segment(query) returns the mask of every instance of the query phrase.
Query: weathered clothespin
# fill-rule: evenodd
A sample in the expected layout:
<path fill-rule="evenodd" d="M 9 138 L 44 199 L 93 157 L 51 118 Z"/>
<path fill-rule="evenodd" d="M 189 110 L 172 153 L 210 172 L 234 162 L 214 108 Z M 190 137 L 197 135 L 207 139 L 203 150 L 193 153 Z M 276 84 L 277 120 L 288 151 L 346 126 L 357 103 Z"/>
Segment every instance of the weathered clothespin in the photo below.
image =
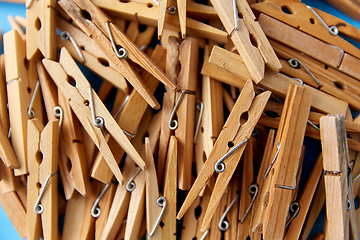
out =
<path fill-rule="evenodd" d="M 171 5 L 170 3 L 169 5 L 168 0 L 159 0 L 158 2 L 159 8 L 158 6 L 159 11 L 158 16 L 158 37 L 160 40 L 163 32 L 166 17 L 169 15 L 178 15 L 181 34 L 181 38 L 185 40 L 186 34 L 186 15 L 187 1 L 185 0 L 178 0 L 172 1 Z M 177 3 L 176 7 L 174 3 L 175 2 Z"/>
<path fill-rule="evenodd" d="M 60 63 L 58 63 L 45 59 L 43 61 L 45 67 L 61 91 L 67 98 L 72 109 L 83 126 L 95 144 L 103 155 L 105 160 L 121 185 L 123 182 L 123 178 L 119 168 L 100 128 L 105 128 L 118 143 L 132 158 L 143 170 L 146 166 L 142 159 L 127 138 L 116 122 L 96 94 L 66 49 L 63 48 L 61 52 Z M 76 84 L 76 87 L 72 86 L 70 82 L 68 82 L 73 80 Z"/>
<path fill-rule="evenodd" d="M 307 88 L 291 85 L 289 88 L 276 137 L 272 154 L 272 161 L 268 168 L 266 177 L 272 177 L 269 189 L 268 204 L 265 212 L 263 224 L 263 234 L 265 239 L 280 239 L 284 237 L 287 215 L 288 217 L 289 208 L 297 189 L 297 175 L 301 161 L 301 155 L 304 136 L 311 104 L 311 93 Z"/>
<path fill-rule="evenodd" d="M 171 82 L 168 78 L 135 44 L 129 40 L 127 36 L 118 29 L 102 11 L 91 2 L 86 0 L 76 0 L 74 3 L 67 0 L 63 0 L 58 2 L 61 7 L 65 10 L 88 36 L 93 36 L 93 39 L 99 47 L 113 64 L 116 69 L 122 73 L 124 77 L 128 80 L 149 104 L 153 108 L 159 108 L 160 106 L 154 96 L 150 94 L 149 90 L 143 82 L 138 74 L 132 69 L 127 61 L 127 57 L 142 67 L 171 89 L 177 89 L 177 86 Z M 119 44 L 121 47 L 118 49 Z"/>
<path fill-rule="evenodd" d="M 28 60 L 38 60 L 42 54 L 46 58 L 53 60 L 55 60 L 56 56 L 56 14 L 55 9 L 57 5 L 57 1 L 53 0 L 41 0 L 35 1 L 31 0 L 27 0 L 26 21 L 26 56 Z"/>
<path fill-rule="evenodd" d="M 178 219 L 182 217 L 191 204 L 206 184 L 209 179 L 215 172 L 219 173 L 209 202 L 201 229 L 202 231 L 206 231 L 209 227 L 211 219 L 219 203 L 220 199 L 224 192 L 238 164 L 239 159 L 245 149 L 246 143 L 251 134 L 253 129 L 259 118 L 270 96 L 270 92 L 263 93 L 255 97 L 252 81 L 248 80 L 243 89 L 232 110 L 228 119 L 222 129 L 212 151 L 211 152 L 209 157 L 188 194 L 177 216 Z"/>
<path fill-rule="evenodd" d="M 36 118 L 28 121 L 28 152 L 27 150 L 29 169 L 28 184 L 27 207 L 27 225 L 28 239 L 38 239 L 42 236 L 46 239 L 58 239 L 58 183 L 58 179 L 57 172 L 58 170 L 59 124 L 58 120 L 50 121 L 44 128 L 41 122 Z"/>
<path fill-rule="evenodd" d="M 343 116 L 339 115 L 328 115 L 320 119 L 320 125 L 321 139 L 323 154 L 323 160 L 326 200 L 326 209 L 328 224 L 327 232 L 325 233 L 327 239 L 337 239 L 341 238 L 348 239 L 350 235 L 352 239 L 359 239 L 357 228 L 355 214 L 353 189 L 352 188 L 352 176 L 351 171 L 349 168 L 350 162 L 346 137 L 345 125 Z"/>
<path fill-rule="evenodd" d="M 259 83 L 264 78 L 265 68 L 265 64 L 277 72 L 281 69 L 281 65 L 259 24 L 255 19 L 255 17 L 250 7 L 246 1 L 242 0 L 226 1 L 212 0 L 211 2 L 215 8 L 224 26 L 248 70 L 254 82 Z"/>

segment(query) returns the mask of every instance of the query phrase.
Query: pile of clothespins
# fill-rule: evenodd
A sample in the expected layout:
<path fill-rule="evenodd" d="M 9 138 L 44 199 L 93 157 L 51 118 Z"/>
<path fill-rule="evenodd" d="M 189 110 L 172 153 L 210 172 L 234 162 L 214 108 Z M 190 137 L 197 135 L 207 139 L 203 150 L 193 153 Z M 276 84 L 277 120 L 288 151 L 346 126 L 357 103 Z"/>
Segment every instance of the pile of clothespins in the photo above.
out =
<path fill-rule="evenodd" d="M 4 53 L 0 58 L 0 204 L 22 238 L 51 240 L 60 239 L 181 239 L 244 240 L 307 239 L 322 209 L 326 209 L 326 227 L 312 239 L 359 239 L 360 215 L 355 199 L 360 194 L 360 153 L 360 118 L 353 119 L 351 112 L 360 111 L 360 50 L 342 38 L 339 33 L 360 41 L 360 30 L 335 17 L 296 0 L 210 0 L 208 5 L 189 0 L 58 0 L 28 0 L 26 4 L 26 20 L 20 17 L 10 18 L 13 29 L 3 35 Z M 303 143 L 305 138 L 321 147 L 322 153 L 311 163 L 311 172 L 302 175 L 303 162 L 308 152 Z"/>

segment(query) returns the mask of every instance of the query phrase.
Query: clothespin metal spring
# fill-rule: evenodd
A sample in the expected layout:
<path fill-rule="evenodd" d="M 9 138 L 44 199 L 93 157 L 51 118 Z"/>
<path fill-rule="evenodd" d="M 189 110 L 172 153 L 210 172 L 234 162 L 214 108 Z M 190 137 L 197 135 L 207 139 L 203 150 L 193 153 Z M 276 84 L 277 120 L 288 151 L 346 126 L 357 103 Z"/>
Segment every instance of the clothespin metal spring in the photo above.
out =
<path fill-rule="evenodd" d="M 219 173 L 224 171 L 225 169 L 225 164 L 223 162 L 229 155 L 242 145 L 248 141 L 248 138 L 246 138 L 234 147 L 221 158 L 221 159 L 217 161 L 214 167 L 216 172 Z"/>
<path fill-rule="evenodd" d="M 296 217 L 300 210 L 300 206 L 299 203 L 295 202 L 293 202 L 290 206 L 290 211 L 294 213 L 286 224 L 285 226 L 285 230 L 286 229 L 295 217 Z"/>
<path fill-rule="evenodd" d="M 227 220 L 225 220 L 225 218 L 227 214 L 237 199 L 238 197 L 238 195 L 236 195 L 236 196 L 232 201 L 223 214 L 220 220 L 218 225 L 220 230 L 224 232 L 225 231 L 229 228 L 229 224 Z"/>
<path fill-rule="evenodd" d="M 324 21 L 311 6 L 307 6 L 307 8 L 311 10 L 311 11 L 321 23 L 324 27 L 325 26 L 331 35 L 335 36 L 339 34 L 339 31 L 337 27 L 335 26 L 331 26 L 329 27 Z"/>
<path fill-rule="evenodd" d="M 34 91 L 33 92 L 32 98 L 31 98 L 29 106 L 27 113 L 30 119 L 34 118 L 35 117 L 35 113 L 32 107 L 33 107 L 34 101 L 35 98 L 39 90 L 40 84 L 39 85 L 39 80 L 37 80 Z"/>
<path fill-rule="evenodd" d="M 133 181 L 140 171 L 141 169 L 139 166 L 138 169 L 135 173 L 129 180 L 126 185 L 126 189 L 128 192 L 132 192 L 136 187 L 136 185 L 134 181 Z"/>
<path fill-rule="evenodd" d="M 104 119 L 101 117 L 96 117 L 95 114 L 95 109 L 93 99 L 92 89 L 90 85 L 89 90 L 89 96 L 91 112 L 93 120 L 95 126 L 102 129 L 104 125 Z"/>
<path fill-rule="evenodd" d="M 127 54 L 127 50 L 122 47 L 118 48 L 117 47 L 113 38 L 113 37 L 110 27 L 110 22 L 109 21 L 105 22 L 105 23 L 109 36 L 113 49 L 118 58 L 127 58 L 128 52 Z"/>
<path fill-rule="evenodd" d="M 162 208 L 161 212 L 154 227 L 152 231 L 150 232 L 149 237 L 152 237 L 155 231 L 160 223 L 161 220 L 165 210 L 166 206 L 166 199 L 163 197 L 159 197 L 157 200 L 157 205 Z"/>
<path fill-rule="evenodd" d="M 199 130 L 202 117 L 204 108 L 204 106 L 203 102 L 199 102 L 198 104 L 197 102 L 196 109 L 200 111 L 198 119 L 197 124 L 195 131 L 194 138 L 194 144 L 196 144 L 197 140 L 197 138 Z"/>
<path fill-rule="evenodd" d="M 53 114 L 57 117 L 59 118 L 59 128 L 61 128 L 63 120 L 63 111 L 61 107 L 60 106 L 56 106 L 53 110 Z"/>
<path fill-rule="evenodd" d="M 308 74 L 312 77 L 317 84 L 319 89 L 322 85 L 321 84 L 319 81 L 313 74 L 299 59 L 295 58 L 292 58 L 288 60 L 288 64 L 292 67 L 294 68 L 298 68 L 300 64 L 304 69 L 305 69 Z"/>
<path fill-rule="evenodd" d="M 264 175 L 264 180 L 265 180 L 271 169 L 279 153 L 281 146 L 281 142 L 278 142 L 277 146 L 277 150 L 273 159 Z"/>
<path fill-rule="evenodd" d="M 44 209 L 43 208 L 40 202 L 43 195 L 48 184 L 51 177 L 57 174 L 57 172 L 53 173 L 50 173 L 46 179 L 44 184 L 35 203 L 34 208 L 35 213 L 38 214 L 42 214 Z"/>
<path fill-rule="evenodd" d="M 70 40 L 74 47 L 78 53 L 78 54 L 81 59 L 82 63 L 86 62 L 85 61 L 83 54 L 82 54 L 80 49 L 73 37 L 66 31 L 62 31 L 60 35 L 60 38 L 63 40 Z"/>
<path fill-rule="evenodd" d="M 185 93 L 186 93 L 190 94 L 191 92 L 187 90 L 182 90 L 180 95 L 176 103 L 170 116 L 169 123 L 168 121 L 168 126 L 170 130 L 174 130 L 177 129 L 178 125 L 178 121 L 174 119 L 175 113 L 183 98 Z"/>
<path fill-rule="evenodd" d="M 91 214 L 94 218 L 98 218 L 100 216 L 101 212 L 100 207 L 98 205 L 101 199 L 105 193 L 106 191 L 109 187 L 111 183 L 110 183 L 106 185 L 98 197 L 95 201 L 91 209 Z"/>
<path fill-rule="evenodd" d="M 257 184 L 255 182 L 254 184 L 250 185 L 249 189 L 248 189 L 250 194 L 253 195 L 251 202 L 244 215 L 242 219 L 241 218 L 241 223 L 243 223 L 253 204 L 258 194 L 259 188 Z"/>

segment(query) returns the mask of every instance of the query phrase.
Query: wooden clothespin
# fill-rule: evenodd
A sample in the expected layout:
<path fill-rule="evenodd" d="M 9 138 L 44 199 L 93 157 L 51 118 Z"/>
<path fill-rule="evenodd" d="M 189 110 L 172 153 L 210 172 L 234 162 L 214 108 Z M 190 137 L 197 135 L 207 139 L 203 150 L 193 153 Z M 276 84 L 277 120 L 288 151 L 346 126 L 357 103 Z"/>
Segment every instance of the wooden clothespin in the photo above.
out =
<path fill-rule="evenodd" d="M 126 132 L 128 138 L 133 138 L 137 134 L 137 130 L 139 126 L 141 120 L 147 108 L 148 104 L 141 96 L 137 91 L 132 91 L 128 99 L 119 113 L 117 119 L 118 125 Z M 111 179 L 112 175 L 110 170 L 104 160 L 101 156 L 97 156 L 94 162 L 91 172 L 91 176 L 107 184 Z M 155 49 L 151 57 L 151 58 L 161 69 L 165 69 L 166 50 L 159 45 Z M 142 76 L 151 92 L 151 93 L 155 92 L 159 82 L 150 74 L 147 72 L 143 72 Z M 119 149 L 118 144 L 114 139 L 110 139 L 108 143 L 111 149 L 117 151 L 115 158 L 118 164 L 119 163 L 124 153 L 123 149 Z"/>
<path fill-rule="evenodd" d="M 360 63 L 360 59 L 346 52 L 341 48 L 326 43 L 275 19 L 261 13 L 259 17 L 259 22 L 263 30 L 268 37 L 291 47 L 323 63 L 328 66 L 338 69 L 338 70 L 355 78 L 360 79 L 360 73 L 358 68 L 355 66 Z M 282 31 L 278 31 L 278 29 L 282 29 Z M 297 39 L 296 41 L 293 39 Z M 298 39 L 302 39 L 300 41 Z"/>
<path fill-rule="evenodd" d="M 102 11 L 91 2 L 86 0 L 78 0 L 75 2 L 71 2 L 67 0 L 63 0 L 58 3 L 73 19 L 88 36 L 93 36 L 93 39 L 100 48 L 114 65 L 142 96 L 149 104 L 152 107 L 158 109 L 160 105 L 143 82 L 139 76 L 129 65 L 125 57 L 127 57 L 142 67 L 162 82 L 169 88 L 174 90 L 178 87 L 170 81 L 167 77 L 135 44 L 129 40 L 127 36 L 118 29 Z M 120 45 L 122 47 L 118 50 L 116 45 Z"/>
<path fill-rule="evenodd" d="M 270 164 L 267 176 L 272 175 L 269 191 L 268 205 L 265 211 L 263 226 L 263 234 L 265 239 L 278 239 L 283 238 L 285 230 L 286 220 L 288 215 L 290 204 L 296 191 L 297 186 L 297 182 L 296 178 L 301 161 L 300 157 L 311 103 L 311 93 L 307 88 L 291 85 L 289 88 L 281 118 L 272 154 L 272 164 Z"/>
<path fill-rule="evenodd" d="M 158 157 L 157 170 L 159 184 L 162 184 L 163 180 L 163 173 L 165 166 L 167 152 L 171 134 L 171 131 L 169 127 L 169 121 L 170 117 L 175 105 L 175 98 L 176 94 L 175 91 L 168 89 L 164 94 L 163 98 L 162 115 L 161 130 L 160 134 L 159 147 Z M 178 71 L 179 65 L 179 44 L 177 40 L 174 36 L 170 36 L 168 39 L 166 57 L 166 67 L 165 71 L 168 76 L 173 83 L 177 82 Z"/>
<path fill-rule="evenodd" d="M 44 128 L 41 122 L 36 118 L 28 121 L 28 159 L 29 169 L 28 184 L 27 207 L 27 225 L 28 239 L 39 239 L 42 235 L 44 239 L 58 239 L 58 185 L 58 175 L 57 177 L 58 165 L 59 121 L 57 120 L 50 121 Z"/>
<path fill-rule="evenodd" d="M 61 91 L 67 98 L 72 109 L 83 126 L 95 144 L 103 155 L 110 168 L 119 182 L 122 184 L 123 178 L 119 168 L 101 130 L 95 126 L 96 123 L 103 122 L 103 126 L 119 144 L 143 170 L 146 166 L 142 159 L 134 148 L 101 101 L 96 94 L 70 55 L 64 47 L 61 52 L 60 63 L 57 63 L 50 60 L 44 59 L 43 64 Z M 74 87 L 68 82 L 72 79 L 76 82 L 76 87 Z M 98 118 L 96 119 L 96 112 L 102 119 Z"/>
<path fill-rule="evenodd" d="M 159 5 L 158 10 L 159 8 L 158 19 L 158 38 L 161 39 L 164 27 L 166 16 L 171 15 L 178 15 L 181 34 L 181 38 L 185 40 L 186 34 L 186 14 L 187 2 L 184 0 L 178 0 L 172 1 L 171 5 L 169 4 L 167 0 L 160 0 L 159 2 L 158 0 Z M 177 3 L 176 7 L 174 3 L 175 2 Z"/>
<path fill-rule="evenodd" d="M 214 212 L 219 203 L 220 198 L 223 194 L 228 183 L 238 163 L 239 159 L 245 149 L 246 143 L 265 106 L 267 101 L 270 96 L 270 92 L 263 93 L 255 97 L 253 86 L 251 81 L 249 80 L 245 85 L 228 119 L 222 129 L 212 151 L 211 152 L 209 157 L 186 198 L 178 214 L 177 219 L 181 218 L 209 179 L 215 172 L 219 172 L 207 210 L 201 229 L 202 231 L 206 231 L 209 227 L 209 223 Z M 237 154 L 232 154 L 233 150 L 237 152 Z"/>
<path fill-rule="evenodd" d="M 359 20 L 360 18 L 360 9 L 356 2 L 349 1 L 345 0 L 336 1 L 332 0 L 328 0 L 328 2 L 337 8 L 341 11 L 345 13 L 349 16 L 356 20 Z"/>
<path fill-rule="evenodd" d="M 34 62 L 30 62 L 24 61 L 26 53 L 25 50 L 25 43 L 17 31 L 13 30 L 4 34 L 5 65 L 7 90 L 9 108 L 9 112 L 11 131 L 11 143 L 18 161 L 20 168 L 15 170 L 15 175 L 22 175 L 27 173 L 26 146 L 26 131 L 27 127 L 26 120 L 35 116 L 40 119 L 42 119 L 42 111 L 41 98 L 39 92 L 39 85 L 37 79 L 36 81 L 37 76 Z M 4 132 L 8 132 L 7 128 Z"/>
<path fill-rule="evenodd" d="M 315 164 L 310 174 L 304 187 L 304 189 L 299 198 L 299 205 L 301 206 L 296 218 L 294 218 L 288 228 L 285 238 L 286 240 L 295 239 L 299 239 L 301 234 L 302 229 L 305 222 L 306 217 L 314 196 L 322 171 L 322 154 L 320 154 L 317 159 Z"/>
<path fill-rule="evenodd" d="M 26 4 L 27 9 L 26 12 L 26 56 L 28 60 L 33 59 L 37 60 L 40 56 L 39 52 L 46 58 L 53 60 L 55 60 L 56 56 L 56 22 L 55 20 L 56 16 L 55 9 L 57 5 L 57 1 L 53 0 L 40 0 L 38 1 L 28 0 Z"/>
<path fill-rule="evenodd" d="M 195 132 L 194 138 L 195 142 L 195 156 L 196 168 L 197 174 L 199 174 L 214 145 L 224 123 L 223 109 L 223 101 L 222 86 L 221 82 L 215 80 L 209 77 L 210 76 L 202 75 L 201 102 L 197 104 L 197 109 L 200 104 L 199 120 Z M 209 46 L 206 46 L 204 55 L 206 59 L 210 53 Z M 213 185 L 214 181 L 210 181 L 210 184 Z M 203 110 L 201 115 L 201 106 Z"/>
<path fill-rule="evenodd" d="M 338 71 L 332 67 L 325 68 L 323 64 L 289 47 L 272 40 L 270 40 L 274 49 L 278 55 L 283 65 L 281 72 L 292 77 L 301 79 L 304 83 L 336 97 L 349 103 L 352 108 L 358 109 L 360 103 L 359 90 L 360 84 L 358 80 Z"/>
<path fill-rule="evenodd" d="M 182 66 L 177 79 L 177 84 L 181 90 L 181 93 L 177 93 L 176 96 L 177 101 L 175 105 L 169 120 L 169 128 L 175 131 L 175 136 L 178 142 L 178 184 L 179 188 L 185 190 L 190 189 L 191 185 L 191 180 L 193 156 L 195 120 L 195 115 L 196 97 L 194 94 L 196 90 L 197 80 L 198 47 L 197 39 L 192 38 L 187 38 L 179 45 L 179 64 Z M 177 120 L 173 119 L 176 112 Z"/>
<path fill-rule="evenodd" d="M 112 17 L 120 16 L 127 20 L 140 22 L 140 23 L 157 27 L 158 25 L 159 8 L 156 4 L 150 3 L 147 1 L 140 1 L 122 2 L 114 0 L 105 1 L 94 0 L 93 3 L 104 10 Z M 212 26 L 190 18 L 186 18 L 186 32 L 189 34 L 214 40 L 218 42 L 225 43 L 228 41 L 226 32 Z M 214 19 L 214 8 L 193 2 L 187 2 L 188 9 L 186 10 L 193 9 L 197 11 L 192 11 L 194 16 L 198 17 L 202 17 L 206 15 L 210 16 Z M 180 28 L 179 17 L 174 15 L 169 15 L 165 20 L 165 30 L 170 29 L 180 32 Z"/>
<path fill-rule="evenodd" d="M 264 77 L 265 67 L 265 63 L 271 68 L 277 72 L 281 69 L 281 65 L 260 26 L 256 21 L 251 9 L 247 2 L 243 0 L 226 1 L 212 0 L 212 3 L 229 35 L 248 70 L 254 82 L 259 83 Z M 242 19 L 238 19 L 238 14 L 240 14 Z"/>
<path fill-rule="evenodd" d="M 243 61 L 240 56 L 222 48 L 214 46 L 208 62 L 205 62 L 202 68 L 201 73 L 228 84 L 239 87 L 243 87 L 246 80 L 250 78 L 250 75 L 244 64 L 242 64 Z M 349 109 L 348 103 L 318 90 L 304 85 L 306 87 L 310 89 L 313 93 L 312 107 L 322 112 L 329 113 L 338 113 L 340 112 L 345 115 Z M 285 75 L 280 73 L 274 73 L 266 70 L 264 79 L 258 84 L 259 87 L 270 90 L 277 96 L 285 97 L 290 84 L 295 85 L 300 85 L 300 82 Z M 332 101 L 332 105 L 328 103 Z M 236 63 L 236 68 L 234 64 L 234 63 Z"/>
<path fill-rule="evenodd" d="M 352 177 L 351 172 L 349 172 L 350 159 L 349 159 L 344 119 L 342 115 L 328 115 L 320 119 L 320 125 L 321 139 L 323 154 L 323 161 L 326 197 L 326 208 L 328 223 L 328 228 L 326 234 L 326 239 L 337 239 L 341 238 L 348 239 L 350 235 L 352 239 L 359 239 L 356 222 L 354 204 L 354 198 L 352 186 Z"/>
<path fill-rule="evenodd" d="M 334 46 L 340 47 L 346 52 L 350 54 L 359 58 L 360 56 L 360 50 L 356 47 L 338 35 L 339 31 L 336 24 L 331 26 L 325 23 L 325 27 L 323 21 L 319 14 L 318 15 L 319 10 L 311 7 L 299 1 L 295 0 L 288 1 L 280 0 L 267 0 L 267 1 L 255 4 L 251 6 L 254 10 L 258 11 L 270 16 L 283 22 L 322 41 Z M 350 24 L 346 23 L 346 27 L 350 28 Z"/>
<path fill-rule="evenodd" d="M 58 48 L 66 47 L 74 59 L 75 59 L 83 64 L 98 75 L 114 86 L 128 93 L 128 87 L 125 79 L 120 72 L 119 72 L 114 68 L 105 54 L 99 48 L 94 41 L 78 28 L 68 22 L 62 18 L 58 16 L 57 19 L 57 28 L 61 31 L 60 35 L 57 35 L 57 44 Z"/>

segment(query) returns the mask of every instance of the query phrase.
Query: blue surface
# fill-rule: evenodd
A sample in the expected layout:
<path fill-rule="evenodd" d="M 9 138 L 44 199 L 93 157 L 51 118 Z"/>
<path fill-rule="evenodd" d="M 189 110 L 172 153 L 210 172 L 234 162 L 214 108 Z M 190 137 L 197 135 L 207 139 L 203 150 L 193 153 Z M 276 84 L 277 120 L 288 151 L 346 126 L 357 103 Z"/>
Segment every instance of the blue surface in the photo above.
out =
<path fill-rule="evenodd" d="M 11 29 L 10 25 L 8 22 L 7 18 L 10 13 L 14 16 L 18 15 L 25 17 L 25 5 L 21 4 L 6 3 L 0 2 L 0 28 L 3 34 Z M 303 0 L 303 2 L 311 6 L 319 9 L 329 13 L 338 17 L 359 28 L 360 28 L 360 22 L 357 22 L 327 3 L 325 0 Z M 0 240 L 16 240 L 21 239 L 12 225 L 8 218 L 0 206 Z M 324 219 L 324 214 L 320 215 L 316 226 L 313 230 L 310 236 L 317 232 L 322 230 L 323 223 Z M 360 48 L 360 43 L 356 42 L 351 42 L 355 45 Z M 0 53 L 3 53 L 2 42 L 0 48 Z M 309 165 L 309 169 L 311 164 L 303 164 L 305 165 Z M 313 144 L 310 144 L 309 148 Z M 308 159 L 311 157 L 305 157 Z"/>

